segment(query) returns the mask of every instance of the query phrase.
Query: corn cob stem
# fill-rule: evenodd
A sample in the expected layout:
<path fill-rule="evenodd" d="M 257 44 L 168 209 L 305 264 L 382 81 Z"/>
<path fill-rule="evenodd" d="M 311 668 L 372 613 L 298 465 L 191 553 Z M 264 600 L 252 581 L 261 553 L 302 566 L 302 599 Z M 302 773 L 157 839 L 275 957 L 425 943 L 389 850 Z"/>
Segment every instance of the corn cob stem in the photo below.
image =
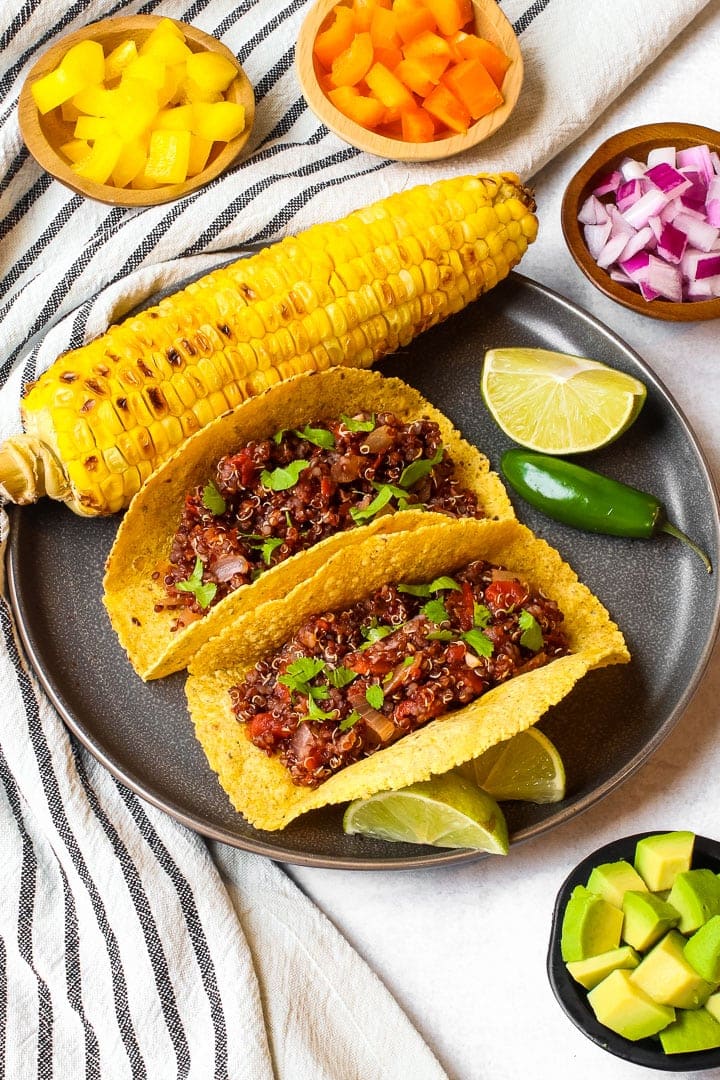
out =
<path fill-rule="evenodd" d="M 0 492 L 13 501 L 29 503 L 44 494 L 64 501 L 77 513 L 89 516 L 114 513 L 126 506 L 149 474 L 191 434 L 225 411 L 292 374 L 339 365 L 363 367 L 409 343 L 414 336 L 462 308 L 505 278 L 538 231 L 532 196 L 513 173 L 460 177 L 424 185 L 389 197 L 334 222 L 316 226 L 206 276 L 79 349 L 63 354 L 33 385 L 21 405 L 26 435 L 9 439 L 0 449 Z"/>

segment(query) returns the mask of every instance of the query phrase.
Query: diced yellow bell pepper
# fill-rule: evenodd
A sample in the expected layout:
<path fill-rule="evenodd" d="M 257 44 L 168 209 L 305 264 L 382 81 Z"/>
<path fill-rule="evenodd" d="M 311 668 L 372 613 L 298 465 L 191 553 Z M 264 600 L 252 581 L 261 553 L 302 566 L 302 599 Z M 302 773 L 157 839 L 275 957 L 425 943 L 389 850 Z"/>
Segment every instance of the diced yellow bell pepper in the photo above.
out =
<path fill-rule="evenodd" d="M 193 109 L 193 105 L 183 105 L 161 110 L 158 114 L 153 126 L 158 129 L 171 130 L 190 130 L 192 125 Z"/>
<path fill-rule="evenodd" d="M 97 85 L 93 85 L 85 88 L 73 97 L 72 103 L 81 114 L 99 117 L 113 116 L 117 111 L 116 90 L 109 90 Z"/>
<path fill-rule="evenodd" d="M 158 91 L 158 104 L 161 109 L 170 103 L 173 103 L 180 98 L 182 86 L 186 77 L 184 64 L 180 64 L 167 67 L 165 81 L 162 86 Z"/>
<path fill-rule="evenodd" d="M 88 157 L 92 149 L 87 141 L 80 139 L 73 139 L 61 145 L 60 150 L 71 162 L 76 163 L 81 161 Z"/>
<path fill-rule="evenodd" d="M 187 78 L 201 89 L 218 92 L 225 91 L 238 73 L 237 68 L 226 58 L 217 53 L 207 52 L 192 53 L 186 63 Z"/>
<path fill-rule="evenodd" d="M 60 110 L 63 121 L 74 124 L 80 115 L 80 112 L 77 107 L 73 104 L 72 100 L 61 103 Z"/>
<path fill-rule="evenodd" d="M 149 48 L 152 50 L 154 43 L 159 39 L 163 39 L 167 36 L 174 37 L 183 42 L 185 41 L 185 34 L 179 25 L 171 19 L 167 18 L 163 18 L 151 32 L 145 40 L 143 48 Z"/>
<path fill-rule="evenodd" d="M 163 184 L 147 176 L 144 169 L 130 182 L 130 188 L 136 190 L 154 190 L 163 186 Z"/>
<path fill-rule="evenodd" d="M 151 56 L 168 65 L 175 65 L 184 64 L 192 54 L 191 51 L 182 39 L 169 32 L 161 33 L 153 32 L 141 47 L 139 52 L 143 56 Z"/>
<path fill-rule="evenodd" d="M 122 82 L 129 78 L 148 82 L 158 90 L 163 86 L 166 76 L 166 66 L 162 61 L 151 55 L 140 55 L 126 66 L 122 74 Z"/>
<path fill-rule="evenodd" d="M 77 175 L 101 184 L 106 183 L 116 165 L 122 149 L 122 143 L 117 135 L 107 135 L 99 138 L 95 141 L 91 154 L 82 161 L 73 164 L 72 169 Z"/>
<path fill-rule="evenodd" d="M 145 167 L 147 160 L 146 148 L 140 140 L 134 140 L 124 144 L 115 166 L 112 171 L 112 180 L 115 185 L 122 188 L 127 187 L 131 182 Z"/>
<path fill-rule="evenodd" d="M 31 92 L 36 105 L 40 113 L 44 115 L 63 103 L 69 101 L 87 85 L 86 81 L 73 73 L 67 73 L 58 68 L 37 80 L 31 86 Z"/>
<path fill-rule="evenodd" d="M 209 90 L 200 86 L 190 79 L 186 75 L 182 83 L 180 93 L 180 101 L 183 103 L 193 104 L 198 103 L 213 103 L 223 101 L 223 95 L 221 91 L 217 91 Z"/>
<path fill-rule="evenodd" d="M 144 80 L 132 79 L 124 75 L 116 93 L 117 112 L 114 117 L 117 130 L 124 141 L 131 141 L 141 136 L 151 125 L 158 111 L 157 89 Z"/>
<path fill-rule="evenodd" d="M 74 134 L 75 138 L 94 142 L 98 139 L 117 134 L 115 130 L 113 122 L 108 118 L 81 115 L 76 122 L 74 130 Z"/>
<path fill-rule="evenodd" d="M 242 105 L 232 102 L 223 101 L 211 104 L 196 104 L 193 109 L 193 117 L 191 130 L 193 134 L 212 141 L 228 142 L 241 133 L 245 126 L 245 110 Z"/>
<path fill-rule="evenodd" d="M 103 81 L 105 72 L 105 62 L 103 48 L 100 42 L 87 39 L 71 47 L 61 60 L 59 67 L 68 77 L 74 77 L 82 81 L 83 85 L 99 84 Z"/>
<path fill-rule="evenodd" d="M 104 78 L 106 82 L 120 76 L 129 63 L 136 59 L 138 55 L 137 46 L 135 40 L 131 39 L 127 39 L 110 52 L 105 61 L 105 71 Z"/>
<path fill-rule="evenodd" d="M 158 130 L 151 132 L 148 157 L 144 172 L 147 177 L 160 183 L 171 184 L 180 183 L 186 180 L 189 160 L 191 136 L 189 131 Z"/>
<path fill-rule="evenodd" d="M 195 135 L 191 135 L 190 149 L 187 173 L 188 177 L 192 177 L 198 175 L 206 166 L 213 144 L 210 140 L 204 139 Z"/>

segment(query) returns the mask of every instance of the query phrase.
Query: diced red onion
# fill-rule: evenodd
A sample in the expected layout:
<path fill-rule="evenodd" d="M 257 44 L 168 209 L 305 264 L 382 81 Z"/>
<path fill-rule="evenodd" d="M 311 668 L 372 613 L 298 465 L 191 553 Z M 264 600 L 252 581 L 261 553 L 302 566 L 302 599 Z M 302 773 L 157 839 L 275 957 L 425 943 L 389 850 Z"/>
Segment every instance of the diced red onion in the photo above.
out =
<path fill-rule="evenodd" d="M 660 297 L 673 302 L 720 297 L 720 155 L 705 145 L 675 151 L 674 147 L 659 147 L 649 153 L 646 165 L 629 157 L 622 160 L 617 168 L 603 178 L 584 202 L 579 214 L 589 252 L 601 268 L 606 269 L 612 279 L 638 289 L 647 301 Z"/>

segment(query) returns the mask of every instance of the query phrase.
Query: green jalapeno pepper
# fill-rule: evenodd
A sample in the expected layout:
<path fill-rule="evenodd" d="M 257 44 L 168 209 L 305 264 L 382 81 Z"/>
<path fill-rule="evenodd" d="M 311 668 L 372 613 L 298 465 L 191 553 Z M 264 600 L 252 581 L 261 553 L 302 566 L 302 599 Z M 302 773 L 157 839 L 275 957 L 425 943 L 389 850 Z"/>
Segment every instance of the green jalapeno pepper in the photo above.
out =
<path fill-rule="evenodd" d="M 586 531 L 633 538 L 649 538 L 662 531 L 682 540 L 701 558 L 708 572 L 712 572 L 711 560 L 683 532 L 667 520 L 662 502 L 652 495 L 567 461 L 538 453 L 514 448 L 505 452 L 501 460 L 501 471 L 512 487 L 530 504 L 555 520 Z"/>

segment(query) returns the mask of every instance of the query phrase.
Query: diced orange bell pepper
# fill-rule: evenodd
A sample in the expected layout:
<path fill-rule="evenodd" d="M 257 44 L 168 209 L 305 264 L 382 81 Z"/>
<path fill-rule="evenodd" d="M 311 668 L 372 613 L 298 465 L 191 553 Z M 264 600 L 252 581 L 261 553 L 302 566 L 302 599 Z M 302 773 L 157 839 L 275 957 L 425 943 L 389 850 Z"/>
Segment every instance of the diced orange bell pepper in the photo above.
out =
<path fill-rule="evenodd" d="M 366 75 L 373 63 L 374 57 L 374 51 L 370 32 L 361 32 L 354 37 L 349 47 L 339 54 L 333 62 L 331 72 L 331 82 L 333 86 L 353 86 L 360 82 Z"/>
<path fill-rule="evenodd" d="M 436 83 L 448 65 L 451 61 L 451 49 L 446 40 L 434 32 L 426 31 L 410 41 L 403 48 L 404 57 L 422 61 Z"/>
<path fill-rule="evenodd" d="M 426 142 L 434 140 L 435 127 L 432 117 L 423 107 L 412 110 L 404 110 L 401 116 L 402 139 L 409 142 Z"/>
<path fill-rule="evenodd" d="M 369 30 L 373 45 L 377 49 L 400 49 L 402 40 L 397 30 L 395 19 L 393 12 L 387 8 L 377 7 L 373 11 Z"/>
<path fill-rule="evenodd" d="M 386 108 L 415 108 L 415 102 L 411 92 L 407 88 L 388 68 L 381 64 L 375 63 L 366 75 L 366 83 L 373 93 Z"/>
<path fill-rule="evenodd" d="M 452 39 L 451 44 L 459 59 L 478 59 L 490 74 L 497 87 L 501 88 L 506 73 L 512 61 L 503 51 L 490 41 L 461 31 Z"/>
<path fill-rule="evenodd" d="M 439 84 L 423 102 L 423 106 L 431 115 L 435 119 L 452 131 L 464 134 L 471 125 L 472 118 L 466 107 L 452 92 L 447 86 Z"/>
<path fill-rule="evenodd" d="M 369 31 L 375 9 L 389 9 L 391 6 L 391 0 L 353 0 L 352 9 L 356 31 L 361 32 Z"/>
<path fill-rule="evenodd" d="M 332 18 L 327 27 L 318 34 L 314 43 L 314 53 L 321 66 L 328 71 L 331 69 L 333 60 L 337 56 L 349 46 L 355 34 L 355 24 L 352 11 L 348 7 L 338 4 L 333 9 Z"/>
<path fill-rule="evenodd" d="M 394 72 L 412 92 L 424 98 L 431 92 L 437 80 L 433 80 L 422 62 L 410 58 L 402 60 L 395 68 Z"/>
<path fill-rule="evenodd" d="M 403 59 L 403 55 L 400 49 L 388 48 L 376 48 L 374 54 L 375 61 L 390 69 L 388 70 L 394 71 L 397 66 Z"/>
<path fill-rule="evenodd" d="M 471 0 L 424 0 L 424 4 L 432 13 L 436 20 L 439 32 L 448 37 L 467 25 L 472 20 L 473 14 Z"/>
<path fill-rule="evenodd" d="M 397 31 L 403 42 L 407 43 L 421 34 L 428 31 L 432 32 L 436 30 L 437 24 L 434 16 L 429 9 L 418 4 L 416 0 L 394 0 L 393 11 Z"/>
<path fill-rule="evenodd" d="M 335 107 L 344 115 L 364 128 L 373 129 L 377 128 L 382 121 L 386 109 L 377 99 L 362 95 L 355 87 L 340 87 L 329 91 L 328 96 Z"/>
<path fill-rule="evenodd" d="M 462 103 L 475 120 L 490 113 L 504 102 L 503 96 L 488 72 L 478 59 L 470 59 L 454 65 L 448 69 L 443 77 L 443 82 Z"/>

